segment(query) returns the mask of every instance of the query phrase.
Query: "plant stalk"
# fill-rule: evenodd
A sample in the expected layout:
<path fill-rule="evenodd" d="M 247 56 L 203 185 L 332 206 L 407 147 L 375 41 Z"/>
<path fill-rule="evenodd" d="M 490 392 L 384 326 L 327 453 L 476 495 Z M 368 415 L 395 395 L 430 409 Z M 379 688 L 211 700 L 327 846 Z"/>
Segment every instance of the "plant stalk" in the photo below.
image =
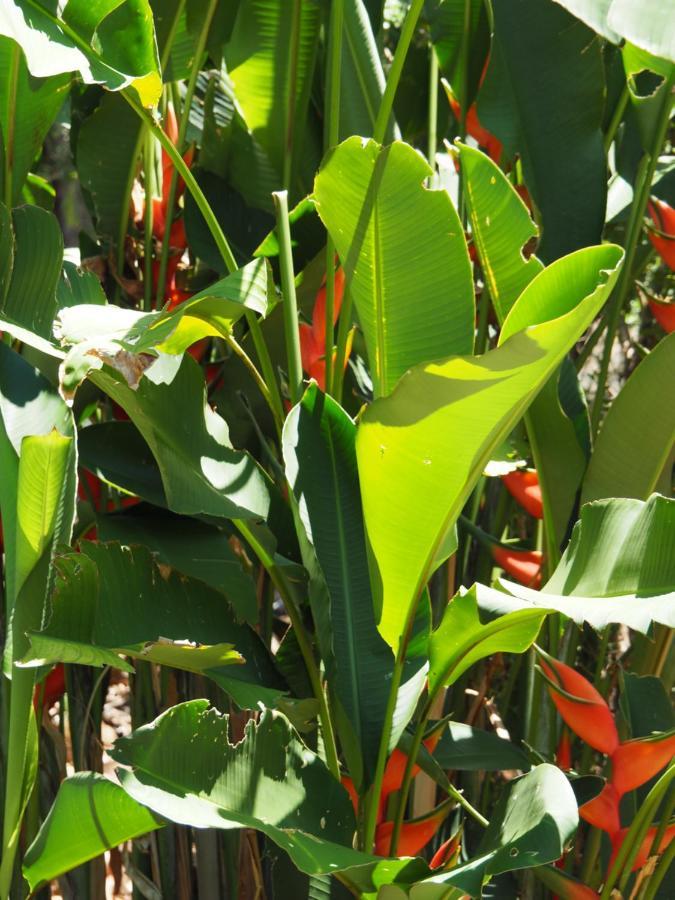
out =
<path fill-rule="evenodd" d="M 428 133 L 427 156 L 428 162 L 435 175 L 436 168 L 437 134 L 438 98 L 439 72 L 438 60 L 433 45 L 430 44 L 429 49 L 430 53 L 429 68 L 429 93 L 428 116 Z"/>
<path fill-rule="evenodd" d="M 153 251 L 153 199 L 155 192 L 155 148 L 154 137 L 150 131 L 146 131 L 144 142 L 144 194 L 145 198 L 144 221 L 144 257 L 143 310 L 150 311 L 152 302 L 152 273 Z"/>
<path fill-rule="evenodd" d="M 374 140 L 380 144 L 384 142 L 393 108 L 393 104 L 407 54 L 424 4 L 424 0 L 413 0 L 402 26 L 401 32 L 392 63 L 387 78 L 385 89 L 380 105 L 374 127 L 373 134 Z"/>
<path fill-rule="evenodd" d="M 295 289 L 291 239 L 288 215 L 288 191 L 273 192 L 273 197 L 277 219 L 277 230 L 282 287 L 285 337 L 287 356 L 289 392 L 291 402 L 294 406 L 301 398 L 303 379 L 299 335 L 297 301 Z"/>

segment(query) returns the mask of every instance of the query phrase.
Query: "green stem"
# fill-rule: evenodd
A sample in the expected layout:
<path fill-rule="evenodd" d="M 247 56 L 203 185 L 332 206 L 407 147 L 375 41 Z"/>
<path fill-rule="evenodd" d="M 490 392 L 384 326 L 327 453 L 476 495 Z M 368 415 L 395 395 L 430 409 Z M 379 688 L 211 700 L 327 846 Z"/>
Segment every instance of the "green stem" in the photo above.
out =
<path fill-rule="evenodd" d="M 302 391 L 303 378 L 299 336 L 297 301 L 295 289 L 291 239 L 288 212 L 288 191 L 272 193 L 277 217 L 277 235 L 279 243 L 279 253 L 283 300 L 284 323 L 288 368 L 289 395 L 293 406 L 299 401 Z"/>
<path fill-rule="evenodd" d="M 222 331 L 223 338 L 233 351 L 240 359 L 248 370 L 269 407 L 272 413 L 277 431 L 280 435 L 283 422 L 283 411 L 277 410 L 276 401 L 259 371 L 243 347 L 241 346 L 232 333 Z"/>
<path fill-rule="evenodd" d="M 592 411 L 591 421 L 593 434 L 597 433 L 604 403 L 606 384 L 615 336 L 624 304 L 632 284 L 632 273 L 635 256 L 642 229 L 642 224 L 650 194 L 654 172 L 668 131 L 672 101 L 671 92 L 675 78 L 675 73 L 671 73 L 662 88 L 663 97 L 659 120 L 651 148 L 642 158 L 636 179 L 636 188 L 626 233 L 625 256 L 618 281 L 609 302 L 608 311 L 607 330 L 597 385 L 597 391 Z"/>
<path fill-rule="evenodd" d="M 32 699 L 35 681 L 35 668 L 19 669 L 14 667 L 11 687 L 6 769 L 2 853 L 0 857 L 0 900 L 8 900 L 12 882 L 15 857 L 17 852 L 23 811 L 30 786 L 25 783 L 26 773 L 26 752 L 30 717 L 33 713 Z"/>
<path fill-rule="evenodd" d="M 329 28 L 328 73 L 326 99 L 327 122 L 325 144 L 326 151 L 337 144 L 339 139 L 340 107 L 340 87 L 343 25 L 344 21 L 344 0 L 332 0 Z M 325 319 L 325 391 L 331 393 L 333 379 L 332 372 L 334 336 L 335 288 L 335 247 L 332 238 L 328 235 L 326 245 L 326 296 Z"/>
<path fill-rule="evenodd" d="M 625 83 L 613 113 L 603 140 L 605 156 L 608 154 L 619 126 L 622 120 L 629 97 L 628 85 Z"/>
<path fill-rule="evenodd" d="M 675 840 L 672 840 L 668 846 L 649 881 L 643 896 L 641 900 L 655 900 L 658 891 L 662 883 L 669 871 L 675 859 Z"/>
<path fill-rule="evenodd" d="M 655 784 L 640 807 L 619 849 L 600 896 L 600 900 L 608 900 L 612 897 L 614 888 L 618 881 L 621 895 L 630 875 L 632 866 L 657 807 L 675 777 L 675 763 L 673 763 Z"/>
<path fill-rule="evenodd" d="M 177 141 L 177 148 L 182 154 L 189 122 L 189 114 L 204 54 L 209 31 L 219 0 L 210 0 L 199 35 L 185 95 L 183 113 L 180 119 Z M 164 301 L 164 285 L 168 264 L 170 245 L 170 235 L 178 183 L 178 171 L 174 168 L 172 172 L 170 185 L 165 213 L 165 230 L 162 241 L 156 300 L 156 307 L 160 308 Z"/>
<path fill-rule="evenodd" d="M 150 311 L 152 302 L 152 272 L 153 250 L 153 199 L 155 192 L 155 142 L 151 131 L 146 131 L 144 143 L 144 193 L 145 199 L 144 222 L 144 283 L 143 310 Z"/>
<path fill-rule="evenodd" d="M 330 714 L 318 667 L 302 619 L 300 611 L 295 599 L 293 589 L 285 574 L 255 535 L 245 520 L 233 519 L 233 523 L 237 528 L 256 554 L 283 600 L 301 652 L 318 706 L 327 766 L 336 779 L 340 779 L 339 764 L 334 731 Z"/>
<path fill-rule="evenodd" d="M 437 136 L 438 98 L 439 70 L 438 60 L 433 45 L 430 44 L 429 81 L 428 129 L 427 158 L 430 166 L 435 174 L 436 168 Z"/>
<path fill-rule="evenodd" d="M 574 362 L 577 372 L 581 371 L 607 326 L 607 316 L 603 314 L 592 333 L 589 336 Z"/>
<path fill-rule="evenodd" d="M 333 395 L 338 402 L 342 403 L 342 397 L 344 378 L 344 372 L 347 354 L 347 345 L 352 324 L 352 296 L 346 280 L 343 291 L 342 304 L 338 327 L 337 344 L 333 369 L 332 388 Z"/>
<path fill-rule="evenodd" d="M 375 837 L 379 801 L 386 763 L 389 755 L 389 741 L 391 736 L 393 716 L 395 711 L 398 693 L 402 677 L 407 641 L 402 640 L 395 660 L 385 714 L 383 728 L 379 746 L 374 778 L 366 804 L 362 850 L 367 853 L 371 852 Z"/>
<path fill-rule="evenodd" d="M 384 93 L 380 105 L 374 127 L 373 136 L 374 140 L 381 145 L 384 141 L 392 112 L 394 100 L 407 54 L 424 4 L 424 0 L 413 0 L 402 27 L 401 32 L 392 63 L 388 74 Z"/>
<path fill-rule="evenodd" d="M 267 345 L 263 336 L 260 322 L 251 310 L 247 310 L 245 314 L 246 320 L 262 370 L 263 376 L 269 392 L 269 401 L 271 410 L 280 425 L 283 425 L 284 414 L 280 391 Z"/>
<path fill-rule="evenodd" d="M 592 827 L 589 831 L 583 848 L 582 865 L 580 872 L 580 880 L 585 884 L 591 884 L 591 882 L 597 858 L 601 848 L 602 840 L 602 832 L 599 828 Z"/>

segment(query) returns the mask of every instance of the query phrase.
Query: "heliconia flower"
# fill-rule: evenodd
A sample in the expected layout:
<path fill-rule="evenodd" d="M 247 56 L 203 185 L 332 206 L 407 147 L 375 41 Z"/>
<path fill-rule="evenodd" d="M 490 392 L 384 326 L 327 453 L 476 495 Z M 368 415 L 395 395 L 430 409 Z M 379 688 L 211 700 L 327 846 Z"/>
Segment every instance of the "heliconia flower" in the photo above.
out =
<path fill-rule="evenodd" d="M 563 727 L 562 731 L 556 752 L 556 762 L 559 768 L 564 771 L 570 771 L 572 768 L 572 764 L 571 741 L 569 732 L 567 728 Z"/>
<path fill-rule="evenodd" d="M 451 805 L 446 801 L 428 815 L 402 823 L 397 850 L 397 857 L 416 856 L 435 835 L 450 811 Z M 375 854 L 381 856 L 388 856 L 389 852 L 394 823 L 390 821 L 384 821 L 377 826 L 375 840 Z"/>
<path fill-rule="evenodd" d="M 641 844 L 631 868 L 632 873 L 637 871 L 643 867 L 647 861 L 651 853 L 658 826 L 652 826 L 648 830 Z M 675 837 L 675 824 L 671 824 L 665 830 L 659 845 L 655 850 L 655 855 L 662 854 L 668 847 L 671 842 Z M 619 831 L 612 842 L 613 848 L 613 852 L 609 862 L 608 871 L 610 871 L 628 831 L 628 827 Z"/>
<path fill-rule="evenodd" d="M 573 732 L 592 747 L 610 756 L 619 744 L 618 734 L 613 716 L 604 698 L 588 680 L 569 666 L 553 658 L 539 650 L 542 670 L 549 680 L 549 692 L 552 700 L 563 720 Z"/>
<path fill-rule="evenodd" d="M 543 519 L 543 506 L 542 495 L 536 471 L 519 469 L 502 476 L 502 481 L 511 495 L 529 514 L 538 519 Z"/>
<path fill-rule="evenodd" d="M 466 131 L 468 135 L 475 139 L 479 146 L 484 149 L 490 158 L 496 163 L 498 163 L 502 152 L 502 144 L 495 136 L 481 125 L 478 116 L 475 102 L 467 111 L 466 120 Z M 461 108 L 457 99 L 448 92 L 448 98 L 453 114 L 458 122 L 461 120 Z"/>
<path fill-rule="evenodd" d="M 521 584 L 537 589 L 541 586 L 541 571 L 543 559 L 543 554 L 539 551 L 535 551 L 512 549 L 496 543 L 491 546 L 492 557 L 499 566 Z"/>
<path fill-rule="evenodd" d="M 36 685 L 33 698 L 33 704 L 36 711 L 41 700 L 43 708 L 49 710 L 63 695 L 66 689 L 64 664 L 59 663 L 49 672 L 44 681 L 44 690 L 42 684 Z"/>
<path fill-rule="evenodd" d="M 161 151 L 162 165 L 162 197 L 153 199 L 153 234 L 159 241 L 163 239 L 166 226 L 166 220 L 171 182 L 175 166 L 163 147 Z M 165 118 L 164 127 L 165 132 L 176 147 L 178 139 L 178 127 L 174 109 L 172 104 L 168 104 Z M 180 222 L 175 233 L 176 221 L 171 224 L 170 246 L 175 247 L 185 248 L 185 234 L 182 220 L 177 220 Z M 185 187 L 183 179 L 178 177 L 175 201 L 179 199 L 183 192 Z M 190 148 L 182 157 L 189 168 L 192 162 L 194 154 L 194 148 Z M 179 243 L 174 243 L 175 239 Z"/>
<path fill-rule="evenodd" d="M 675 208 L 660 200 L 656 199 L 650 201 L 648 209 L 653 222 L 661 235 L 649 229 L 648 233 L 649 239 L 666 264 L 671 270 L 675 270 Z"/>
<path fill-rule="evenodd" d="M 309 377 L 314 379 L 322 390 L 325 390 L 325 329 L 326 289 L 324 284 L 317 293 L 312 318 L 312 324 L 301 323 L 299 327 L 300 346 L 303 369 Z M 342 268 L 338 268 L 335 273 L 335 284 L 333 318 L 335 324 L 341 307 L 344 289 L 344 272 Z M 351 351 L 351 335 L 350 335 L 345 356 L 345 367 Z"/>
<path fill-rule="evenodd" d="M 612 767 L 611 782 L 619 797 L 648 781 L 670 762 L 675 754 L 675 733 L 670 735 L 636 739 L 621 743 L 612 754 L 611 763 Z"/>
<path fill-rule="evenodd" d="M 456 862 L 461 848 L 461 838 L 459 831 L 449 838 L 441 845 L 432 858 L 429 864 L 430 869 L 436 869 L 447 866 Z"/>
<path fill-rule="evenodd" d="M 579 807 L 579 815 L 591 825 L 605 831 L 612 836 L 620 831 L 619 796 L 611 783 L 607 783 L 599 794 L 591 800 Z"/>
<path fill-rule="evenodd" d="M 649 299 L 648 304 L 654 318 L 664 331 L 669 334 L 675 331 L 675 303 L 662 301 L 654 299 Z"/>

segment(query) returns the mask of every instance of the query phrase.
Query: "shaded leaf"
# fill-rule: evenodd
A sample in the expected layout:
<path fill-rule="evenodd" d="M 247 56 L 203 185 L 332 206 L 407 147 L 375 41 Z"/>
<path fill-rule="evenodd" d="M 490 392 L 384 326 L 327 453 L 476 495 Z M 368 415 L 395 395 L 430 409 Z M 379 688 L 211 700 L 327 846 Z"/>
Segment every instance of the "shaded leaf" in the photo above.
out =
<path fill-rule="evenodd" d="M 514 769 L 528 770 L 531 765 L 528 755 L 515 744 L 490 732 L 457 722 L 449 722 L 448 727 L 435 750 L 433 756 L 443 769 L 463 771 L 496 771 Z"/>

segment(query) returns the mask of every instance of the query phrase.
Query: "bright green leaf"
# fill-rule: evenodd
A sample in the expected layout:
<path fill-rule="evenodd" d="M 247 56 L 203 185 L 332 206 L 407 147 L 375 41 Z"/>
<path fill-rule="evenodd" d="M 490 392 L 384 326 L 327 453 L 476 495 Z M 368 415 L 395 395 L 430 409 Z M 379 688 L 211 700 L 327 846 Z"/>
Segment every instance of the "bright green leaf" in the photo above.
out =
<path fill-rule="evenodd" d="M 420 155 L 409 146 L 398 141 L 387 147 L 353 136 L 328 154 L 316 179 L 314 194 L 318 211 L 334 241 L 346 274 L 346 288 L 353 296 L 366 341 L 376 397 L 390 393 L 401 376 L 414 364 L 456 353 L 470 353 L 473 347 L 474 323 L 474 291 L 469 258 L 460 221 L 446 191 L 429 191 L 422 184 L 431 171 Z M 410 265 L 410 245 L 415 244 L 414 265 Z"/>

